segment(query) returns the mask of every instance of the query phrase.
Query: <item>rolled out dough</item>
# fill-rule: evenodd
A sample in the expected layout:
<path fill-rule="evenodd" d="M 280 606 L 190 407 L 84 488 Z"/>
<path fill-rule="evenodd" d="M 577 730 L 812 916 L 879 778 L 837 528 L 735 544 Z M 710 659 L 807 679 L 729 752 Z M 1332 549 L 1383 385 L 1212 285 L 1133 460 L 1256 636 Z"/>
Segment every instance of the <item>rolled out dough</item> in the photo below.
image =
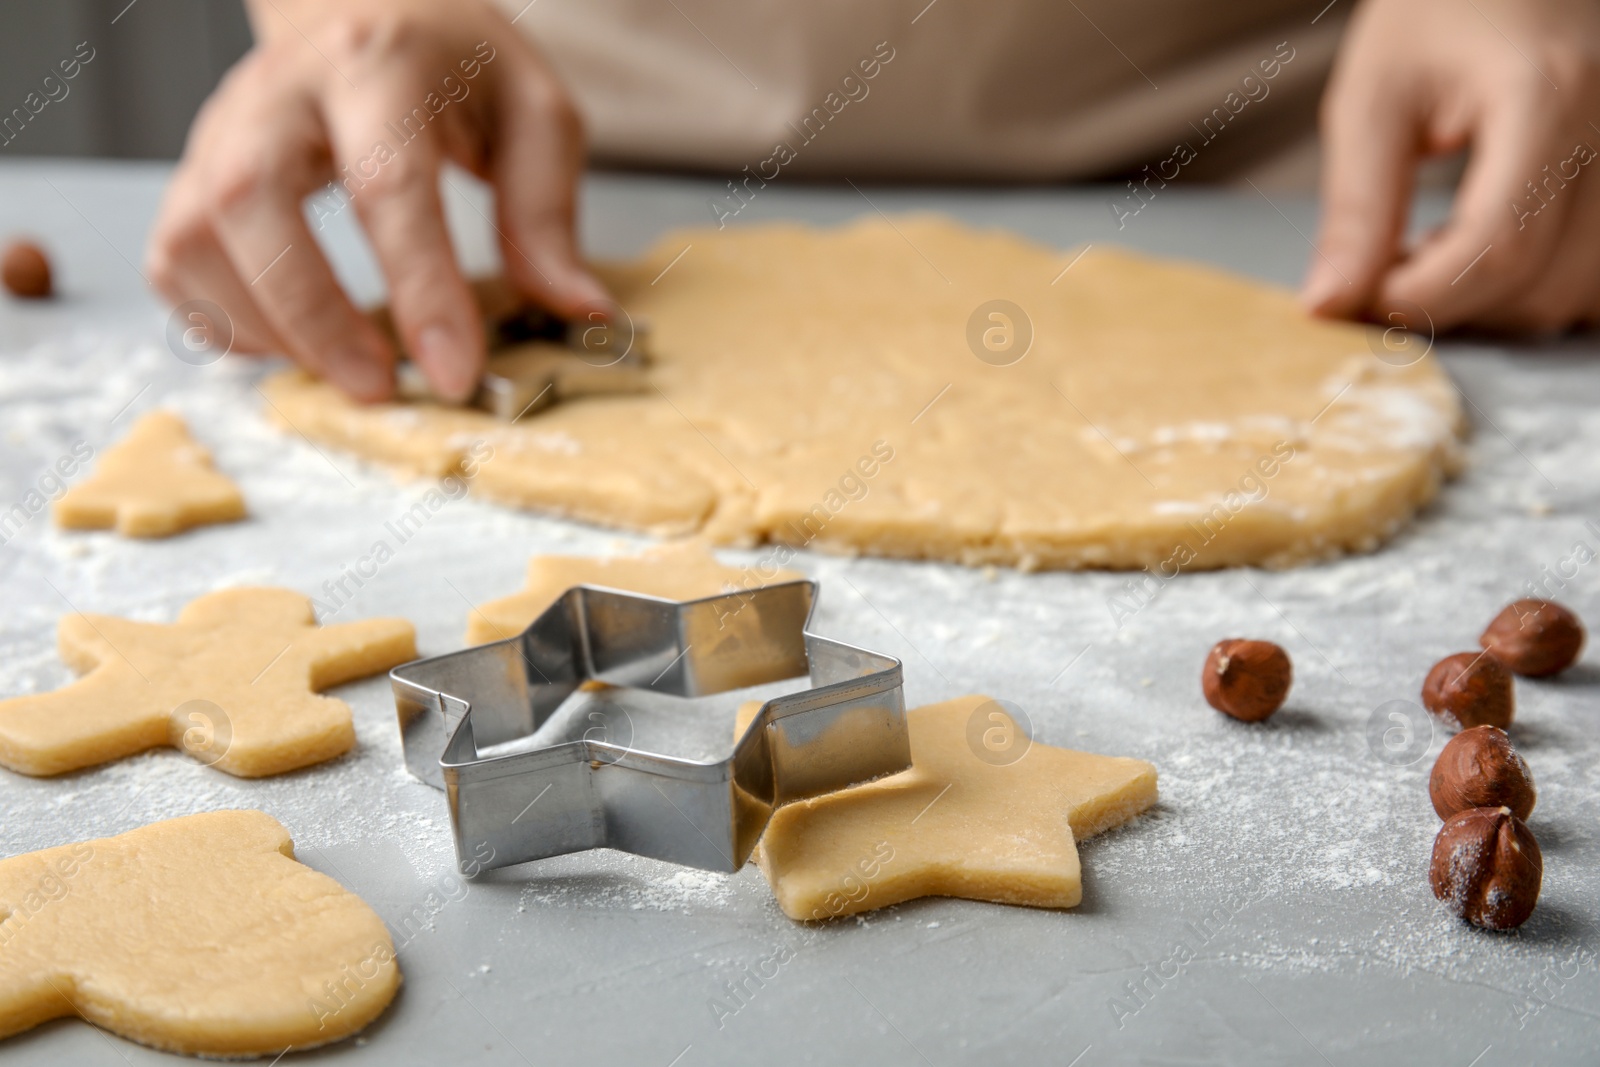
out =
<path fill-rule="evenodd" d="M 1156 803 L 1158 774 L 1152 764 L 1138 759 L 1100 756 L 1027 741 L 1008 712 L 988 696 L 972 695 L 907 711 L 913 766 L 900 774 L 778 809 L 764 831 L 755 856 L 785 914 L 794 920 L 820 920 L 875 909 L 922 896 L 944 896 L 1054 908 L 1074 907 L 1081 900 L 1081 871 L 1075 842 L 1119 825 Z M 999 763 L 978 754 L 993 730 L 1006 731 L 1007 759 Z M 743 732 L 758 705 L 741 708 L 737 730 Z"/>
<path fill-rule="evenodd" d="M 466 639 L 469 644 L 481 644 L 516 636 L 567 589 L 586 584 L 678 600 L 688 600 L 800 578 L 798 573 L 771 567 L 734 567 L 719 563 L 703 543 L 685 542 L 662 546 L 633 557 L 536 556 L 530 561 L 524 590 L 480 605 L 469 616 Z"/>
<path fill-rule="evenodd" d="M 294 861 L 292 841 L 283 826 L 261 811 L 219 811 L 155 823 L 117 836 L 0 859 L 0 1039 L 58 1017 L 75 1015 L 129 1039 L 160 1049 L 217 1057 L 271 1056 L 336 1041 L 364 1029 L 392 1001 L 401 980 L 393 943 L 380 917 L 333 879 Z"/>
<path fill-rule="evenodd" d="M 479 440 L 493 448 L 474 478 L 475 491 L 498 500 L 596 523 L 668 535 L 699 531 L 718 543 L 784 542 L 840 552 L 1038 567 L 1205 568 L 1246 563 L 1282 565 L 1375 547 L 1410 518 L 1457 463 L 1462 416 L 1454 389 L 1431 355 L 1404 367 L 1385 362 L 1376 329 L 1308 319 L 1287 292 L 1215 270 L 1098 246 L 1066 253 L 933 216 L 862 220 L 837 229 L 771 225 L 671 233 L 640 260 L 601 272 L 624 308 L 650 323 L 651 389 L 642 395 L 574 399 L 507 426 L 482 413 L 423 405 L 360 406 L 301 373 L 281 373 L 264 385 L 274 417 L 309 437 L 430 476 L 452 471 Z"/>

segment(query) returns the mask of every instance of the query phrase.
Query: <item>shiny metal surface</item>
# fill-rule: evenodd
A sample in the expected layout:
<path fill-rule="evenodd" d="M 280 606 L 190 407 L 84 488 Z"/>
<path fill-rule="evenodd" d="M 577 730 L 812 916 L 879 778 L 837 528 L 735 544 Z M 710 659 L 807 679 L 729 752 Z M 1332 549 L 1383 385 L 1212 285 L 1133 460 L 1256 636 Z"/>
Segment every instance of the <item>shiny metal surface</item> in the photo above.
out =
<path fill-rule="evenodd" d="M 632 318 L 622 307 L 597 307 L 572 320 L 560 320 L 534 306 L 497 274 L 474 279 L 473 290 L 482 315 L 489 356 L 475 394 L 466 402 L 511 423 L 564 400 L 582 396 L 642 392 L 648 387 L 645 371 L 649 337 L 649 323 Z M 420 367 L 407 357 L 396 363 L 396 394 L 404 400 L 440 402 Z M 403 343 L 387 307 L 377 307 L 370 314 L 374 322 L 403 353 Z"/>
<path fill-rule="evenodd" d="M 737 871 L 744 863 L 775 808 L 905 769 L 910 763 L 900 661 L 809 632 L 818 586 L 806 580 L 681 602 L 590 586 L 570 588 L 517 637 L 403 665 L 390 673 L 408 769 L 448 794 L 458 862 L 466 874 L 603 846 L 712 871 Z M 813 688 L 767 700 L 726 759 L 698 762 L 587 737 L 545 747 L 533 735 L 579 687 L 596 683 L 668 695 L 685 700 L 808 675 Z"/>

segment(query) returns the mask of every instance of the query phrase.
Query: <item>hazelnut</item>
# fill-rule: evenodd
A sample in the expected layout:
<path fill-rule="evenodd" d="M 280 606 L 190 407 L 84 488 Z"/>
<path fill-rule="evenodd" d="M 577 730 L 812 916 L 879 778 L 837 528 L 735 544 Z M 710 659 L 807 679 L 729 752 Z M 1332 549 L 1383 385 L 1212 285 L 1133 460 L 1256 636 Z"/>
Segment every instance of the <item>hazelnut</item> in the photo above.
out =
<path fill-rule="evenodd" d="M 1493 658 L 1486 653 L 1463 652 L 1449 656 L 1435 664 L 1427 676 L 1422 691 L 1422 703 L 1432 713 L 1459 728 L 1489 725 L 1505 728 L 1512 722 L 1514 715 L 1514 695 L 1511 675 Z"/>
<path fill-rule="evenodd" d="M 0 265 L 0 278 L 7 290 L 18 297 L 31 298 L 49 297 L 52 289 L 51 272 L 49 261 L 44 252 L 38 245 L 28 241 L 18 240 L 10 243 L 5 249 Z"/>
<path fill-rule="evenodd" d="M 1464 731 L 1453 738 L 1443 747 L 1431 773 L 1429 790 L 1434 808 L 1443 820 L 1469 808 L 1506 806 L 1518 819 L 1526 820 L 1536 804 L 1536 790 L 1527 764 L 1512 747 L 1506 733 L 1497 726 L 1481 725 Z"/>
<path fill-rule="evenodd" d="M 1270 642 L 1241 639 L 1225 639 L 1214 646 L 1208 655 L 1202 673 L 1202 688 L 1207 701 L 1217 710 L 1237 719 L 1252 722 L 1266 719 L 1283 704 L 1292 682 L 1292 664 L 1282 647 Z"/>
<path fill-rule="evenodd" d="M 1586 631 L 1577 616 L 1565 607 L 1550 601 L 1525 597 L 1510 604 L 1497 615 L 1480 637 L 1480 645 L 1509 670 L 1528 677 L 1544 677 L 1560 672 L 1576 661 L 1584 645 Z"/>
<path fill-rule="evenodd" d="M 1428 881 L 1435 895 L 1456 915 L 1478 926 L 1494 930 L 1511 929 L 1524 923 L 1534 910 L 1542 882 L 1542 855 L 1532 832 L 1506 806 L 1473 808 L 1452 815 L 1440 829 L 1433 849 Z"/>

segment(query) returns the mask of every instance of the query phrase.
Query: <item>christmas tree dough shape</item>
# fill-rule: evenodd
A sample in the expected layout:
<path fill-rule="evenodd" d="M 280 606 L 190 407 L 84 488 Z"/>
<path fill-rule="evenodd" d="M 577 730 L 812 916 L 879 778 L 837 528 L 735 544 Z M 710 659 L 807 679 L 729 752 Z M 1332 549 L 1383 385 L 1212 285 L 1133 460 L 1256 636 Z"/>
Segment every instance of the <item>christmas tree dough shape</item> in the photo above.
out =
<path fill-rule="evenodd" d="M 766 562 L 743 568 L 720 564 L 703 543 L 686 542 L 665 545 L 638 556 L 618 557 L 535 556 L 529 563 L 526 585 L 523 591 L 479 605 L 469 618 L 466 640 L 470 644 L 481 644 L 516 636 L 567 589 L 584 583 L 676 600 L 687 600 L 796 579 L 803 576 Z"/>
<path fill-rule="evenodd" d="M 1284 565 L 1374 548 L 1404 525 L 1459 463 L 1463 405 L 1436 357 L 1392 350 L 1396 331 L 1308 317 L 1291 292 L 1210 267 L 1147 256 L 1103 244 L 1065 251 L 930 215 L 885 219 L 872 215 L 834 229 L 782 223 L 667 233 L 641 260 L 596 268 L 631 317 L 650 321 L 648 389 L 636 395 L 575 398 L 507 425 L 487 413 L 425 404 L 360 404 L 299 371 L 264 381 L 268 416 L 311 437 L 431 477 L 452 471 L 479 440 L 493 448 L 473 479 L 473 492 L 518 506 L 658 535 L 700 534 L 717 544 L 780 542 L 846 553 L 1044 568 L 1202 569 L 1244 564 Z"/>
<path fill-rule="evenodd" d="M 1038 907 L 1069 908 L 1081 902 L 1081 874 L 1075 842 L 1124 823 L 1157 802 L 1157 771 L 1143 760 L 1095 755 L 1033 742 L 1015 762 L 999 764 L 980 759 L 970 738 L 1015 722 L 998 703 L 986 696 L 972 695 L 907 711 L 913 766 L 900 774 L 777 809 L 765 830 L 755 856 L 785 914 L 795 920 L 825 919 L 870 910 L 924 896 L 945 896 Z M 740 708 L 738 731 L 742 732 L 759 705 Z"/>
<path fill-rule="evenodd" d="M 90 477 L 72 487 L 54 504 L 53 513 L 58 526 L 70 529 L 114 529 L 123 536 L 146 538 L 166 537 L 200 525 L 238 520 L 247 515 L 243 498 L 235 483 L 215 470 L 208 452 L 194 441 L 181 417 L 171 412 L 157 410 L 142 417 L 124 440 L 109 448 Z"/>
<path fill-rule="evenodd" d="M 0 765 L 29 775 L 53 775 L 128 756 L 162 744 L 177 747 L 223 771 L 242 777 L 273 775 L 330 759 L 352 748 L 355 738 L 349 705 L 317 691 L 384 671 L 416 657 L 413 626 L 403 619 L 372 619 L 319 628 L 308 598 L 290 589 L 236 588 L 206 594 L 185 606 L 174 624 L 138 622 L 104 615 L 68 614 L 58 625 L 58 647 L 63 661 L 84 676 L 59 690 L 0 701 Z"/>
<path fill-rule="evenodd" d="M 259 811 L 220 811 L 160 822 L 112 837 L 0 859 L 0 1039 L 53 1019 L 75 1015 L 128 1039 L 160 1049 L 216 1057 L 270 1056 L 332 1042 L 360 1031 L 391 1003 L 401 979 L 392 941 L 379 915 L 333 879 L 295 861 L 290 835 L 276 820 Z"/>

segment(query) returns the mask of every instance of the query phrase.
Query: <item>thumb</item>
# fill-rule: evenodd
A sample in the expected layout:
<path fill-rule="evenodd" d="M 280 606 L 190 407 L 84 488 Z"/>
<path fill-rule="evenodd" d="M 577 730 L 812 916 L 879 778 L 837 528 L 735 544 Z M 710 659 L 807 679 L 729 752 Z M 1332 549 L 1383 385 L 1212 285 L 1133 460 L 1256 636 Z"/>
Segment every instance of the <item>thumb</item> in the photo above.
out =
<path fill-rule="evenodd" d="M 1397 106 L 1392 93 L 1381 87 L 1372 72 L 1357 72 L 1360 83 L 1350 86 L 1341 79 L 1332 86 L 1324 110 L 1325 159 L 1322 177 L 1322 216 L 1310 266 L 1301 294 L 1302 303 L 1315 315 L 1352 318 L 1366 311 L 1386 270 L 1398 257 L 1409 208 L 1419 144 L 1418 124 L 1407 106 Z"/>

